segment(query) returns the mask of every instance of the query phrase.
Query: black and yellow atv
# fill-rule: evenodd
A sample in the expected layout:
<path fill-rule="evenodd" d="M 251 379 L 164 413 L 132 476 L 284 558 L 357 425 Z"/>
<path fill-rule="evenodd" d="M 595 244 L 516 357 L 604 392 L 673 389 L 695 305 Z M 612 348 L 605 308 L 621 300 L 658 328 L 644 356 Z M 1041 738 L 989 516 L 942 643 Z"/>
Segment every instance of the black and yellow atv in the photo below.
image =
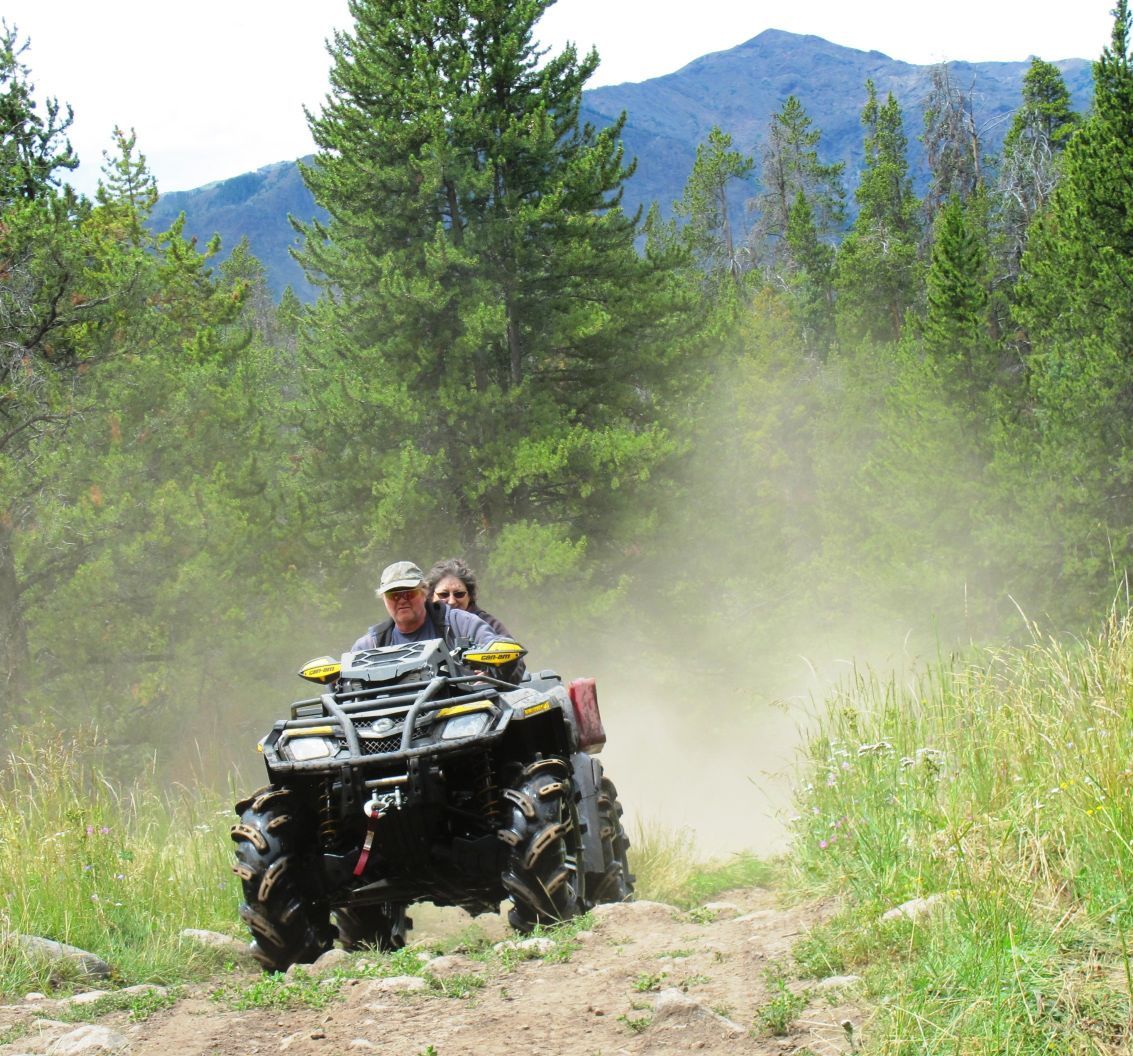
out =
<path fill-rule="evenodd" d="M 509 923 L 519 931 L 578 915 L 597 903 L 626 900 L 634 890 L 616 790 L 596 756 L 605 741 L 592 678 L 565 685 L 553 670 L 526 676 L 518 686 L 501 678 L 524 654 L 518 645 L 496 641 L 488 651 L 452 653 L 441 639 L 313 660 L 299 674 L 328 688 L 320 695 L 291 704 L 291 718 L 277 722 L 261 744 L 270 784 L 235 805 L 240 821 L 231 829 L 245 901 L 239 912 L 251 931 L 255 956 L 270 971 L 313 960 L 339 940 L 344 948 L 397 948 L 405 944 L 409 904 L 425 901 L 478 913 L 495 912 L 510 898 Z"/>

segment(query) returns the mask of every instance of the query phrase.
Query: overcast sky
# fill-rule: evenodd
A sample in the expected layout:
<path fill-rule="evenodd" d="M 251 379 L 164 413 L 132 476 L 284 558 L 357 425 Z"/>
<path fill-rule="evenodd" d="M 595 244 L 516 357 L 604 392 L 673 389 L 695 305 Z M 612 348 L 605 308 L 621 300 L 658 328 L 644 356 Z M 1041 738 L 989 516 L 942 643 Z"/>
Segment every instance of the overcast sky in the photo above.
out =
<path fill-rule="evenodd" d="M 83 163 L 72 182 L 88 193 L 94 189 L 114 125 L 134 130 L 162 191 L 189 189 L 311 152 L 302 106 L 317 107 L 325 95 L 329 62 L 324 43 L 335 28 L 348 28 L 347 0 L 29 0 L 0 0 L 2 16 L 32 43 L 26 55 L 39 96 L 50 95 L 74 107 L 71 140 Z M 914 5 L 907 0 L 794 0 L 557 0 L 539 27 L 540 40 L 556 49 L 569 40 L 598 50 L 603 61 L 590 86 L 642 80 L 672 72 L 701 55 L 734 47 L 771 28 L 820 36 L 834 43 L 921 64 L 952 60 L 1096 59 L 1111 37 L 1113 0 L 1079 0 L 1071 5 L 1021 0 L 952 0 L 948 4 Z"/>

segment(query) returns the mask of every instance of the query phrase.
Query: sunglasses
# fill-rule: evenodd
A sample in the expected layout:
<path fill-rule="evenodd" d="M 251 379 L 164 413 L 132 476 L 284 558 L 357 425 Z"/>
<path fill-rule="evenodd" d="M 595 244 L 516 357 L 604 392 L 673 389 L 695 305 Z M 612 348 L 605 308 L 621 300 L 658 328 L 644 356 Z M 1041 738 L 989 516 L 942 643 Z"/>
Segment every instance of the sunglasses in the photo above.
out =
<path fill-rule="evenodd" d="M 465 590 L 454 590 L 450 591 L 439 591 L 435 593 L 435 597 L 443 600 L 449 598 L 450 594 L 454 599 L 461 600 L 468 596 L 468 592 Z"/>

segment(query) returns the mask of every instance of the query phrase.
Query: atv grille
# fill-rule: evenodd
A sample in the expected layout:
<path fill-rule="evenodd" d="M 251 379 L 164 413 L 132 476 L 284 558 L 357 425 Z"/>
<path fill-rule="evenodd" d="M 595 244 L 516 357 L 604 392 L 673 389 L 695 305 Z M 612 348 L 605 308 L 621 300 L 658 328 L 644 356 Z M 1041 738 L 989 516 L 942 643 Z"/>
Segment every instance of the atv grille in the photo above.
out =
<path fill-rule="evenodd" d="M 365 727 L 358 730 L 361 750 L 363 755 L 371 756 L 397 752 L 401 750 L 402 730 L 398 729 L 391 731 L 387 736 L 379 737 L 369 736 Z M 432 718 L 428 717 L 423 721 L 416 724 L 412 744 L 417 745 L 425 738 L 433 724 Z M 337 738 L 340 747 L 345 747 L 347 743 L 344 736 Z"/>
<path fill-rule="evenodd" d="M 359 739 L 363 755 L 379 755 L 399 751 L 402 738 L 398 735 L 379 739 L 363 738 Z M 340 743 L 346 745 L 344 737 Z"/>

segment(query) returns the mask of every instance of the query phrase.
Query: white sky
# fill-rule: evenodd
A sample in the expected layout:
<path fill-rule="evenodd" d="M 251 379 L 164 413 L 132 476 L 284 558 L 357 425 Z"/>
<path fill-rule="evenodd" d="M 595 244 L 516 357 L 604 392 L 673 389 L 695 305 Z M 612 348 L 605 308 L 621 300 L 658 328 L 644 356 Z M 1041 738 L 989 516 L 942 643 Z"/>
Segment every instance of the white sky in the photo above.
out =
<path fill-rule="evenodd" d="M 335 28 L 348 28 L 347 0 L 34 0 L 0 0 L 0 14 L 32 43 L 26 56 L 38 94 L 57 97 L 76 111 L 70 138 L 84 164 L 71 181 L 88 194 L 94 187 L 115 125 L 134 130 L 162 192 L 188 189 L 311 152 L 312 148 L 301 106 L 318 107 L 325 93 L 329 60 L 323 44 Z M 1031 0 L 952 0 L 947 4 L 915 5 L 906 0 L 793 0 L 558 0 L 540 24 L 539 39 L 555 48 L 572 39 L 583 50 L 595 45 L 603 61 L 590 86 L 641 80 L 671 72 L 702 55 L 737 46 L 769 28 L 817 35 L 834 43 L 921 64 L 952 60 L 1096 59 L 1111 37 L 1113 0 L 1079 0 L 1071 5 Z"/>

